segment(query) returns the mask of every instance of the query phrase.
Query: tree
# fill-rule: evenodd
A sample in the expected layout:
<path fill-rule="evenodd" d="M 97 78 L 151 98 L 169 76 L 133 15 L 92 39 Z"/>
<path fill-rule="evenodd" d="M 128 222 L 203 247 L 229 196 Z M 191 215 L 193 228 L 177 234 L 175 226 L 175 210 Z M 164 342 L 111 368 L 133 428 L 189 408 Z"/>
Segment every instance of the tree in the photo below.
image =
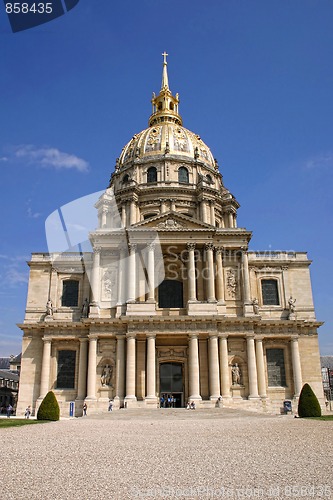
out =
<path fill-rule="evenodd" d="M 298 405 L 298 415 L 303 418 L 308 417 L 321 417 L 321 408 L 319 402 L 310 385 L 306 383 L 303 387 L 300 394 Z"/>
<path fill-rule="evenodd" d="M 37 415 L 37 420 L 46 420 L 55 421 L 59 420 L 60 416 L 60 408 L 54 393 L 51 391 L 49 391 L 43 400 L 38 410 Z"/>

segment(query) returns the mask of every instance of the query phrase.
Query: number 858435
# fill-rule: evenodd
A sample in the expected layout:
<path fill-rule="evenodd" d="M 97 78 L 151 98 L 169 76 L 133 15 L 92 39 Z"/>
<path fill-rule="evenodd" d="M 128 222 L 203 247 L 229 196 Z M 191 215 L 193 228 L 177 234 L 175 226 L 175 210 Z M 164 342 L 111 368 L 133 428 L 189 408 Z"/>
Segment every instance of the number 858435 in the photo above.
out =
<path fill-rule="evenodd" d="M 39 14 L 52 14 L 52 3 L 48 2 L 49 3 L 38 2 L 32 4 L 15 2 L 11 3 L 9 1 L 6 5 L 6 13 L 11 14 L 24 14 L 28 13 Z"/>

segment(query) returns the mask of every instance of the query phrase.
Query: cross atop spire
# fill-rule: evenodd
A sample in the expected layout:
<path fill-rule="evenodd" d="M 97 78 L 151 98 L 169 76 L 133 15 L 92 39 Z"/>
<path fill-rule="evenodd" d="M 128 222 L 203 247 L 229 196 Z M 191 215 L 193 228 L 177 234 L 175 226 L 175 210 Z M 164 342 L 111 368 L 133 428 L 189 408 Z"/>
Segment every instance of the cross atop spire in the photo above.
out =
<path fill-rule="evenodd" d="M 158 123 L 169 122 L 177 123 L 178 125 L 182 125 L 182 119 L 178 112 L 179 98 L 178 92 L 174 97 L 169 87 L 167 68 L 168 63 L 167 58 L 168 54 L 165 50 L 162 54 L 163 58 L 163 62 L 162 83 L 159 95 L 153 94 L 152 101 L 152 114 L 149 120 L 149 126 L 154 126 Z"/>
<path fill-rule="evenodd" d="M 167 67 L 168 62 L 167 64 L 166 58 L 168 55 L 166 52 L 165 50 L 164 53 L 162 55 L 164 59 L 163 62 L 163 66 L 162 81 L 161 90 L 168 90 L 169 88 L 168 80 Z"/>

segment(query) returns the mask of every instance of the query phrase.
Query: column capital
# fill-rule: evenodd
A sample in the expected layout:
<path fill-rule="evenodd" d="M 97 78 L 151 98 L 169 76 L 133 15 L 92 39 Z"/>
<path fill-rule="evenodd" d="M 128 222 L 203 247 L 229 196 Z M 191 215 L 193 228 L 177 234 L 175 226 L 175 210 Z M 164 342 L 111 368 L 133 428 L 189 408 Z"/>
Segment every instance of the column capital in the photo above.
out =
<path fill-rule="evenodd" d="M 125 340 L 126 338 L 126 334 L 117 334 L 116 337 L 117 340 Z"/>
<path fill-rule="evenodd" d="M 45 335 L 42 339 L 44 343 L 51 343 L 52 341 L 52 337 L 45 337 Z"/>
<path fill-rule="evenodd" d="M 156 244 L 155 242 L 148 242 L 147 245 L 149 251 L 154 251 Z"/>
<path fill-rule="evenodd" d="M 204 244 L 204 247 L 206 251 L 210 251 L 209 250 L 213 251 L 214 249 L 214 244 L 212 242 L 208 242 Z"/>
<path fill-rule="evenodd" d="M 100 254 L 102 250 L 102 247 L 98 246 L 94 246 L 93 249 L 94 254 Z"/>
<path fill-rule="evenodd" d="M 242 246 L 241 249 L 243 253 L 244 256 L 248 251 L 248 246 Z"/>
<path fill-rule="evenodd" d="M 293 335 L 290 337 L 291 341 L 296 342 L 298 342 L 299 338 L 299 335 Z"/>
<path fill-rule="evenodd" d="M 253 333 L 247 333 L 245 336 L 247 340 L 254 339 L 255 339 L 255 334 Z"/>
<path fill-rule="evenodd" d="M 196 247 L 196 243 L 194 242 L 187 242 L 186 245 L 186 249 L 189 251 L 193 250 L 194 251 Z"/>
<path fill-rule="evenodd" d="M 263 336 L 255 336 L 255 341 L 258 342 L 263 342 L 264 338 Z"/>
<path fill-rule="evenodd" d="M 147 339 L 152 338 L 156 339 L 154 338 L 156 338 L 156 333 L 147 333 L 146 336 Z"/>
<path fill-rule="evenodd" d="M 128 246 L 130 252 L 136 252 L 137 247 L 137 243 L 129 243 Z"/>
<path fill-rule="evenodd" d="M 228 333 L 218 333 L 218 337 L 222 339 L 224 339 L 222 338 L 228 339 L 229 335 Z"/>
<path fill-rule="evenodd" d="M 209 333 L 208 338 L 210 339 L 208 340 L 214 339 L 219 337 L 219 334 L 217 333 Z"/>
<path fill-rule="evenodd" d="M 200 334 L 194 333 L 190 333 L 189 332 L 188 337 L 189 340 L 194 339 L 198 339 L 199 335 Z"/>
<path fill-rule="evenodd" d="M 214 248 L 217 255 L 222 255 L 223 251 L 224 253 L 225 247 L 221 246 L 220 246 L 215 246 Z"/>
<path fill-rule="evenodd" d="M 136 339 L 136 333 L 128 332 L 130 333 L 126 333 L 126 337 L 127 341 L 129 339 Z"/>
<path fill-rule="evenodd" d="M 80 343 L 83 343 L 88 342 L 89 338 L 88 340 L 88 337 L 80 337 L 79 340 Z"/>

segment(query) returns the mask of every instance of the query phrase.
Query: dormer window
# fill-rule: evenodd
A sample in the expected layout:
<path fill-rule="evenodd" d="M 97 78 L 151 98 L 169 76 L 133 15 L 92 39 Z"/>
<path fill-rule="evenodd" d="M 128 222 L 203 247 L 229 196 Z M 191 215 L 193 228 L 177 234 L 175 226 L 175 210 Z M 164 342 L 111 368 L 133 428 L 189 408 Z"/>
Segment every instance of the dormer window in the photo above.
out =
<path fill-rule="evenodd" d="M 129 176 L 127 173 L 123 178 L 122 182 L 124 183 L 128 183 L 129 181 Z"/>
<path fill-rule="evenodd" d="M 150 167 L 147 171 L 147 183 L 152 183 L 157 182 L 157 169 L 154 167 Z"/>
<path fill-rule="evenodd" d="M 181 183 L 189 183 L 189 176 L 188 169 L 184 167 L 180 167 L 178 171 L 178 181 Z"/>

